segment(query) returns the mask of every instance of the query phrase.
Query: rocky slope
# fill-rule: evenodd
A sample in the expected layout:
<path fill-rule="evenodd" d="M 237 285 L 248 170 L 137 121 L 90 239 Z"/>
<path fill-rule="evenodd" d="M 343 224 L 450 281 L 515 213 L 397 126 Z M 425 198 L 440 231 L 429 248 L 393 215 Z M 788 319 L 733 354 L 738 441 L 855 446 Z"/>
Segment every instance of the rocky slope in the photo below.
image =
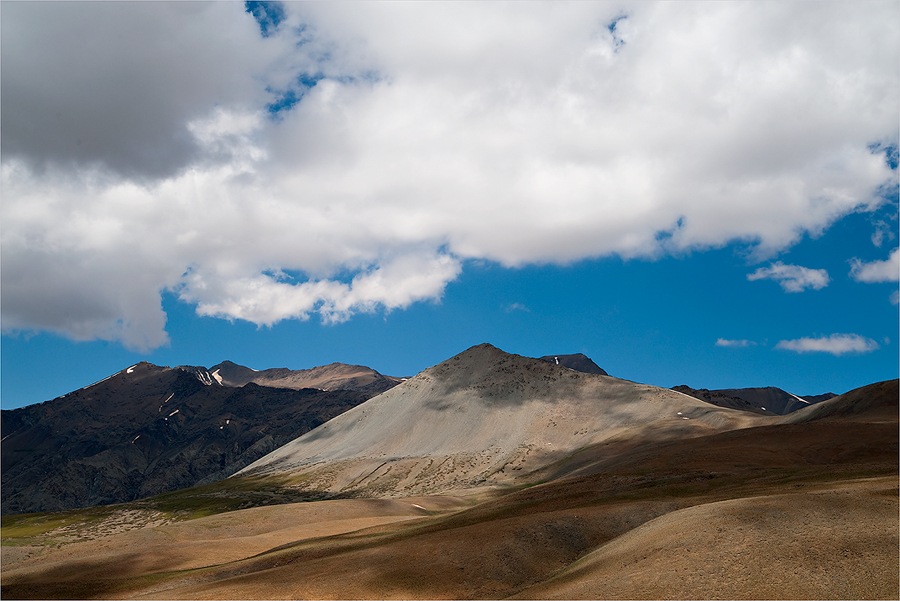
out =
<path fill-rule="evenodd" d="M 2 510 L 3 514 L 65 509 L 126 501 L 226 477 L 272 450 L 396 383 L 366 368 L 336 364 L 299 373 L 278 369 L 258 372 L 229 363 L 212 370 L 189 366 L 168 369 L 143 362 L 87 387 L 54 400 L 2 413 Z M 221 372 L 258 374 L 261 382 L 282 387 L 224 379 Z M 317 383 L 334 387 L 327 391 L 310 387 Z"/>
<path fill-rule="evenodd" d="M 302 475 L 304 488 L 334 493 L 368 495 L 428 494 L 437 491 L 508 485 L 532 478 L 535 471 L 565 460 L 587 445 L 647 435 L 659 440 L 674 437 L 688 437 L 751 425 L 758 417 L 742 412 L 721 408 L 673 391 L 605 376 L 575 371 L 547 361 L 509 354 L 483 343 L 425 371 L 280 448 L 247 467 L 240 474 L 262 475 L 281 474 Z"/>

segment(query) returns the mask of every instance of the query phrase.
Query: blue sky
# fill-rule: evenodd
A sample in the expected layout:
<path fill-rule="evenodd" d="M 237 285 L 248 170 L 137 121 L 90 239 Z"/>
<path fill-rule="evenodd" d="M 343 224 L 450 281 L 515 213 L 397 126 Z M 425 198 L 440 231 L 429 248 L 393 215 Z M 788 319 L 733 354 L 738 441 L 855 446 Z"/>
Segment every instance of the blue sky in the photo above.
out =
<path fill-rule="evenodd" d="M 897 3 L 603 3 L 508 4 L 6 3 L 1 7 L 4 68 L 2 142 L 0 400 L 4 409 L 52 399 L 135 363 L 212 365 L 226 359 L 256 368 L 307 368 L 336 361 L 363 364 L 390 375 L 408 376 L 483 341 L 522 355 L 584 352 L 614 376 L 662 386 L 721 388 L 774 385 L 798 394 L 836 393 L 899 375 L 897 161 L 900 31 Z"/>

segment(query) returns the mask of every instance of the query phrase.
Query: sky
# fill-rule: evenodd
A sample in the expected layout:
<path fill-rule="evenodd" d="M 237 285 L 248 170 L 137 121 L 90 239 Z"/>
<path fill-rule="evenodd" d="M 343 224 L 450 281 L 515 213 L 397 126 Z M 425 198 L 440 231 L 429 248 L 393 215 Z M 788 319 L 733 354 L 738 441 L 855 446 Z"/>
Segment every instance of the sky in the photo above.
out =
<path fill-rule="evenodd" d="M 6 410 L 55 398 L 145 359 L 158 365 L 204 365 L 230 360 L 251 367 L 304 369 L 335 362 L 366 365 L 388 375 L 409 376 L 484 341 L 521 356 L 584 353 L 614 376 L 664 387 L 726 388 L 775 385 L 797 394 L 838 393 L 897 376 L 900 369 L 898 186 L 900 116 L 900 5 L 896 2 L 777 2 L 744 3 L 640 2 L 467 3 L 11 2 L 0 3 L 0 186 L 0 402 Z"/>

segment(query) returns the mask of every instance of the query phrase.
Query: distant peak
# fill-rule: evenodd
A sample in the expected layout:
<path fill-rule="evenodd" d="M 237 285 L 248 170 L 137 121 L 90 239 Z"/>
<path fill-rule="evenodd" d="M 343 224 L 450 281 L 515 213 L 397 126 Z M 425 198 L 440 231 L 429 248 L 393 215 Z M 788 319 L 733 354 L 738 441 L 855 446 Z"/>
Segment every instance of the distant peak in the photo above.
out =
<path fill-rule="evenodd" d="M 554 364 L 581 372 L 602 375 L 609 375 L 606 371 L 601 368 L 588 357 L 582 353 L 568 354 L 549 355 L 540 357 L 540 359 Z"/>

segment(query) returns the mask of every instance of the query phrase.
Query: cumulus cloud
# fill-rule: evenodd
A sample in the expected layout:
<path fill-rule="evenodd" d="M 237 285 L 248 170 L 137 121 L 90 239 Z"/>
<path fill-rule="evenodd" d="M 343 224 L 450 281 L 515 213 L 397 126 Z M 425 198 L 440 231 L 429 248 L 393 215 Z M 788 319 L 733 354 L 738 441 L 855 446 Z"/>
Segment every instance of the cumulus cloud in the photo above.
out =
<path fill-rule="evenodd" d="M 716 346 L 736 348 L 743 348 L 756 345 L 756 342 L 743 339 L 738 340 L 734 340 L 719 338 L 716 342 Z"/>
<path fill-rule="evenodd" d="M 835 334 L 816 338 L 804 338 L 780 341 L 775 348 L 803 353 L 808 352 L 821 352 L 828 353 L 838 356 L 849 353 L 867 353 L 879 349 L 879 344 L 873 340 L 854 334 Z"/>
<path fill-rule="evenodd" d="M 794 293 L 803 291 L 810 288 L 819 290 L 827 286 L 830 281 L 827 271 L 823 269 L 812 269 L 795 265 L 788 265 L 777 262 L 765 268 L 760 268 L 746 276 L 748 280 L 753 281 L 764 279 L 769 279 L 777 281 L 785 291 Z"/>
<path fill-rule="evenodd" d="M 850 276 L 857 281 L 867 283 L 900 281 L 900 248 L 895 248 L 891 253 L 888 259 L 883 261 L 863 262 L 855 258 L 851 262 L 851 266 Z"/>
<path fill-rule="evenodd" d="M 117 339 L 134 348 L 152 348 L 166 341 L 160 293 L 171 290 L 203 314 L 267 324 L 317 315 L 338 322 L 357 312 L 399 308 L 438 297 L 469 260 L 492 260 L 507 266 L 566 262 L 607 255 L 647 258 L 744 241 L 764 255 L 784 248 L 855 210 L 876 208 L 893 173 L 882 149 L 896 147 L 899 38 L 894 4 L 794 3 L 548 3 L 374 4 L 289 3 L 256 19 L 237 3 L 3 3 L 2 10 L 2 261 L 3 329 L 44 329 L 79 338 Z M 815 287 L 824 279 L 808 273 L 778 279 L 784 286 Z"/>

